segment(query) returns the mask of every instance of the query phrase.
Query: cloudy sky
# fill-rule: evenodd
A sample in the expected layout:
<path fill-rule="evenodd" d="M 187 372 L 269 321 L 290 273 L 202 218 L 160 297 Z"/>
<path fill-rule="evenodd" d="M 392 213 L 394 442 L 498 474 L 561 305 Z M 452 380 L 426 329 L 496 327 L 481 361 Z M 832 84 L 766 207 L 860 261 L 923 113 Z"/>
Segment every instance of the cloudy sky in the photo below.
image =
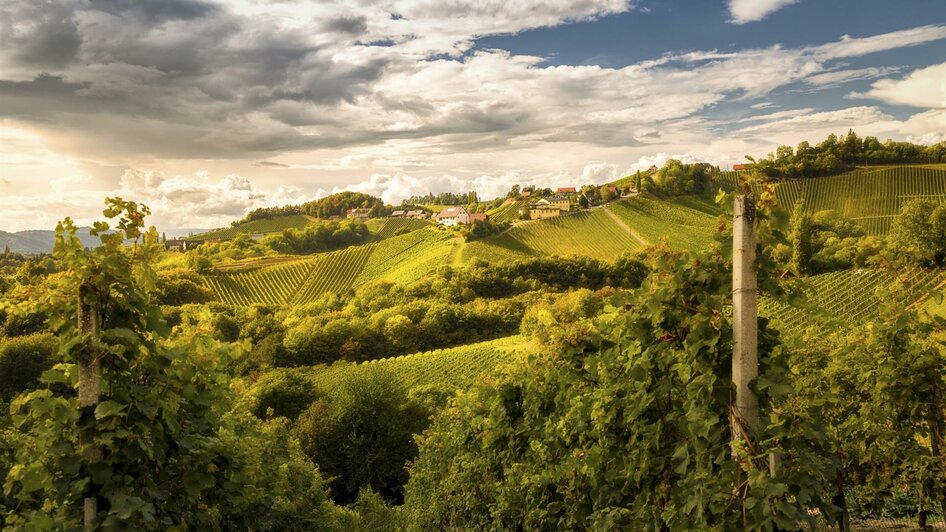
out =
<path fill-rule="evenodd" d="M 302 201 L 343 189 L 365 191 L 396 203 L 411 193 L 476 190 L 484 198 L 503 193 L 512 184 L 574 185 L 605 180 L 671 157 L 708 161 L 727 167 L 747 154 L 763 155 L 776 146 L 848 131 L 926 143 L 946 140 L 946 9 L 941 0 L 401 0 L 3 0 L 0 4 L 0 230 L 50 228 L 66 214 L 85 222 L 100 212 L 104 196 L 118 194 L 150 204 L 161 229 L 221 226 L 254 207 Z"/>

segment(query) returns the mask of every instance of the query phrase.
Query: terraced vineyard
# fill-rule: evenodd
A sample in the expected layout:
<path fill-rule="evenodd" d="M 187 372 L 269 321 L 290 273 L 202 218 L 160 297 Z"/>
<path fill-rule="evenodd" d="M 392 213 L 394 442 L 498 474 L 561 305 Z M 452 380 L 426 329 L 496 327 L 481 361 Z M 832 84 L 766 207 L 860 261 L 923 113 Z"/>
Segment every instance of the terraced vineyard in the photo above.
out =
<path fill-rule="evenodd" d="M 267 267 L 228 273 L 218 273 L 205 276 L 206 283 L 220 300 L 228 304 L 246 306 L 257 304 L 270 305 L 283 305 L 291 300 L 297 288 L 302 284 L 312 271 L 312 262 L 307 260 L 298 261 Z"/>
<path fill-rule="evenodd" d="M 514 359 L 526 346 L 526 340 L 520 336 L 512 336 L 494 340 L 450 348 L 366 362 L 359 364 L 336 364 L 328 367 L 322 366 L 306 369 L 306 374 L 318 388 L 327 393 L 339 388 L 338 383 L 343 379 L 361 372 L 376 370 L 387 371 L 397 383 L 408 389 L 429 385 L 458 389 L 468 387 L 477 377 L 496 368 L 503 363 Z"/>
<path fill-rule="evenodd" d="M 244 306 L 259 304 L 270 305 L 304 304 L 312 301 L 327 292 L 343 293 L 350 289 L 374 250 L 375 243 L 362 246 L 354 246 L 342 250 L 320 254 L 315 257 L 263 267 L 224 271 L 205 276 L 206 283 L 222 302 Z"/>
<path fill-rule="evenodd" d="M 791 306 L 769 298 L 763 298 L 760 302 L 760 314 L 771 319 L 777 328 L 785 330 L 801 330 L 811 327 L 822 328 L 826 327 L 825 321 L 819 317 L 818 312 L 829 318 L 839 319 L 849 324 L 861 324 L 876 316 L 881 302 L 885 301 L 908 305 L 916 302 L 926 296 L 930 291 L 946 282 L 946 271 L 914 269 L 899 272 L 895 275 L 881 270 L 849 270 L 813 276 L 804 279 L 806 296 L 814 311 L 798 306 Z"/>
<path fill-rule="evenodd" d="M 899 212 L 903 204 L 914 199 L 928 199 L 939 202 L 946 202 L 946 171 L 940 169 L 910 166 L 863 170 L 826 178 L 785 181 L 776 188 L 776 197 L 781 205 L 792 206 L 798 198 L 805 198 L 807 208 L 811 212 L 830 209 L 837 211 L 843 216 L 856 220 L 869 234 L 886 234 L 891 228 L 893 219 Z"/>
<path fill-rule="evenodd" d="M 352 288 L 355 280 L 364 268 L 369 258 L 375 250 L 376 244 L 361 245 L 319 255 L 317 259 L 311 261 L 312 267 L 309 274 L 298 287 L 295 293 L 289 302 L 293 304 L 306 304 L 315 300 L 326 292 L 343 293 Z"/>
<path fill-rule="evenodd" d="M 657 243 L 665 239 L 672 247 L 694 250 L 705 249 L 713 240 L 718 217 L 710 214 L 712 208 L 706 201 L 695 198 L 682 198 L 672 201 L 659 199 L 649 196 L 643 195 L 629 198 L 613 203 L 607 208 L 641 235 L 645 239 L 651 243 Z"/>
<path fill-rule="evenodd" d="M 536 256 L 536 252 L 516 240 L 499 238 L 475 241 L 467 243 L 463 246 L 459 259 L 460 264 L 469 264 L 478 260 L 489 263 L 510 262 Z"/>
<path fill-rule="evenodd" d="M 528 201 L 524 200 L 517 201 L 513 201 L 500 206 L 498 208 L 487 211 L 491 221 L 499 223 L 511 222 L 520 218 L 520 210 L 524 208 L 528 207 Z"/>
<path fill-rule="evenodd" d="M 399 218 L 386 218 L 378 220 L 373 220 L 369 221 L 372 232 L 380 238 L 384 239 L 392 237 L 399 231 L 403 229 L 407 229 L 407 231 L 413 231 L 431 226 L 430 222 L 422 220 L 407 218 Z M 372 225 L 371 222 L 377 222 Z"/>
<path fill-rule="evenodd" d="M 262 234 L 280 232 L 288 228 L 297 229 L 304 227 L 313 221 L 305 215 L 288 215 L 269 219 L 255 220 L 232 227 L 219 229 L 196 235 L 188 238 L 214 240 L 226 240 L 234 238 L 240 234 Z"/>
<path fill-rule="evenodd" d="M 612 260 L 622 253 L 641 248 L 641 243 L 632 237 L 627 230 L 614 221 L 602 208 L 549 219 L 520 223 L 504 234 L 489 241 L 503 248 L 536 254 L 565 256 L 572 255 L 581 255 L 604 260 Z"/>
<path fill-rule="evenodd" d="M 429 227 L 403 235 L 393 237 L 378 243 L 370 259 L 355 281 L 356 285 L 379 279 L 395 282 L 409 282 L 419 278 L 440 266 L 449 263 L 449 259 L 456 247 L 457 243 L 453 234 L 433 227 Z"/>
<path fill-rule="evenodd" d="M 807 210 L 812 213 L 823 210 L 835 210 L 845 217 L 855 220 L 870 234 L 886 234 L 891 228 L 893 220 L 905 202 L 921 198 L 946 203 L 946 170 L 935 165 L 921 166 L 900 166 L 868 167 L 830 177 L 785 180 L 777 183 L 775 190 L 778 203 L 790 210 L 799 198 L 805 198 Z M 717 181 L 718 185 L 731 190 L 735 185 L 738 172 L 723 172 Z"/>

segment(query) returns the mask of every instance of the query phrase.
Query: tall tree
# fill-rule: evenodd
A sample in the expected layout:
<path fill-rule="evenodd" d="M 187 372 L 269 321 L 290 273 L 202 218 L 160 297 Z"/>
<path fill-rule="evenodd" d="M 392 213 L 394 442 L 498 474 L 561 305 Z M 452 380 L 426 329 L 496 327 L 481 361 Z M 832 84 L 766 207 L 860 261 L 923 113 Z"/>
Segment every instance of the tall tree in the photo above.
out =
<path fill-rule="evenodd" d="M 792 245 L 792 249 L 791 268 L 799 275 L 805 275 L 810 273 L 810 264 L 813 253 L 812 236 L 813 238 L 813 226 L 811 216 L 806 212 L 804 199 L 799 199 L 794 206 L 791 221 L 791 227 L 790 238 Z"/>

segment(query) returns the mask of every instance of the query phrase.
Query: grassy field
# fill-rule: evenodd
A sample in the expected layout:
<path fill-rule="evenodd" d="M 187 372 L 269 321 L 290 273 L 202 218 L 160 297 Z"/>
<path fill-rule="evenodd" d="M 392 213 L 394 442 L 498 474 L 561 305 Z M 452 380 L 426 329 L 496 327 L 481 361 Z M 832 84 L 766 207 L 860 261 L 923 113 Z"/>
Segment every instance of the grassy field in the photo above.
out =
<path fill-rule="evenodd" d="M 298 229 L 312 223 L 311 219 L 304 215 L 290 215 L 270 219 L 256 220 L 238 225 L 233 227 L 223 228 L 189 237 L 195 239 L 222 240 L 232 239 L 240 234 L 263 234 L 279 232 L 289 228 Z"/>
<path fill-rule="evenodd" d="M 561 256 L 578 255 L 604 260 L 612 260 L 622 253 L 641 248 L 643 245 L 601 208 L 549 219 L 524 222 L 518 224 L 506 233 L 487 241 L 493 246 L 528 255 L 557 255 Z"/>
<path fill-rule="evenodd" d="M 708 199 L 692 197 L 675 198 L 671 200 L 664 200 L 645 195 L 641 195 L 621 200 L 612 204 L 607 208 L 636 231 L 648 242 L 654 244 L 665 241 L 673 247 L 695 250 L 704 249 L 712 242 L 719 216 L 711 214 L 716 208 Z"/>

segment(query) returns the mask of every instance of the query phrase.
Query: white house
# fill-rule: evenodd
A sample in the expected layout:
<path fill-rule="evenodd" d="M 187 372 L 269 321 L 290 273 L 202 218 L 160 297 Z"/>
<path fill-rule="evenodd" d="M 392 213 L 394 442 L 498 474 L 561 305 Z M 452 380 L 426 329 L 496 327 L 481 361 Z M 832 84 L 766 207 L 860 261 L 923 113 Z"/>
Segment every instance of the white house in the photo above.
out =
<path fill-rule="evenodd" d="M 467 225 L 471 224 L 471 218 L 469 213 L 463 206 L 458 206 L 456 207 L 450 207 L 446 208 L 434 216 L 437 223 L 446 226 Z"/>

